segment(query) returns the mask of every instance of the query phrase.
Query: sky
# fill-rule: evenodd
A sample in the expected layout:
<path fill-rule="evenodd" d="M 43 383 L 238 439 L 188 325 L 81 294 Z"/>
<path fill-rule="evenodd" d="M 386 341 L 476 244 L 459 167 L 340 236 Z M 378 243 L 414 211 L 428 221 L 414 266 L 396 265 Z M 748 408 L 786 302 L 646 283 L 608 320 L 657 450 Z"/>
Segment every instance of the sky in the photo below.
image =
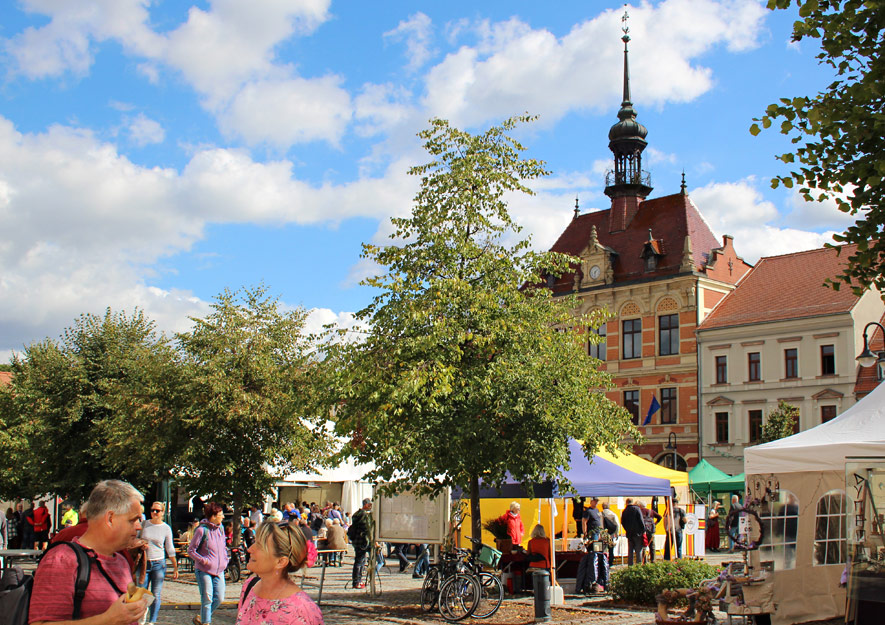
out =
<path fill-rule="evenodd" d="M 531 184 L 537 195 L 510 198 L 511 213 L 538 250 L 549 249 L 571 218 L 577 196 L 582 212 L 608 208 L 603 175 L 613 164 L 606 137 L 620 107 L 623 71 L 622 2 L 595 1 L 369 2 L 318 0 L 16 0 L 0 4 L 0 363 L 33 342 L 56 337 L 81 314 L 140 308 L 166 333 L 186 331 L 222 290 L 265 284 L 284 306 L 308 308 L 312 329 L 330 321 L 348 325 L 373 294 L 358 282 L 377 270 L 360 257 L 362 243 L 389 242 L 390 217 L 408 215 L 419 183 L 406 170 L 429 160 L 416 135 L 435 116 L 475 133 L 525 111 L 541 117 L 516 133 L 531 157 L 543 159 L 553 174 Z M 775 130 L 752 137 L 747 128 L 778 98 L 814 94 L 829 84 L 832 73 L 818 65 L 816 42 L 790 42 L 793 12 L 770 12 L 757 0 L 661 0 L 629 5 L 631 91 L 638 118 L 649 130 L 643 166 L 651 172 L 654 198 L 678 192 L 683 170 L 689 194 L 718 238 L 729 233 L 745 260 L 818 247 L 852 222 L 830 203 L 806 204 L 793 190 L 769 188 L 771 176 L 788 171 L 774 156 L 792 148 Z"/>

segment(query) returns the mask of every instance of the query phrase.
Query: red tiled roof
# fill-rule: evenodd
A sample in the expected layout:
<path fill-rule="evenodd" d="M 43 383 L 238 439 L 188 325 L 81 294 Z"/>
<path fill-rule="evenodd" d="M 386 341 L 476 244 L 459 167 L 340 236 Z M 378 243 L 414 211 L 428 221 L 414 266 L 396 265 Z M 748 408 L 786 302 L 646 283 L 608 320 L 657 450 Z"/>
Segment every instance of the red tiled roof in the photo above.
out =
<path fill-rule="evenodd" d="M 771 257 L 763 257 L 731 293 L 720 302 L 699 326 L 697 330 L 735 326 L 761 322 L 808 317 L 849 312 L 859 299 L 846 285 L 837 291 L 823 285 L 825 279 L 834 277 L 841 273 L 855 246 L 844 246 L 840 256 L 837 249 L 825 248 Z"/>
<path fill-rule="evenodd" d="M 614 281 L 618 282 L 677 274 L 682 261 L 685 237 L 690 236 L 696 269 L 702 272 L 712 250 L 721 246 L 688 196 L 680 193 L 641 202 L 635 216 L 625 230 L 609 233 L 610 209 L 590 212 L 573 219 L 550 250 L 577 256 L 584 250 L 590 238 L 591 229 L 595 225 L 599 243 L 612 249 L 618 254 L 614 266 Z M 649 229 L 662 254 L 655 271 L 647 272 L 641 255 L 649 238 Z M 555 293 L 571 290 L 575 273 L 570 273 L 558 278 L 553 289 Z"/>
<path fill-rule="evenodd" d="M 0 371 L 0 384 L 5 386 L 11 384 L 13 376 L 11 372 Z"/>
<path fill-rule="evenodd" d="M 855 395 L 858 399 L 872 391 L 880 382 L 877 375 L 878 364 L 870 367 L 865 367 L 858 365 L 858 369 L 856 383 L 854 389 Z M 873 331 L 868 337 L 870 350 L 877 353 L 885 350 L 885 340 L 880 329 L 874 326 Z M 885 314 L 879 322 L 885 326 Z"/>

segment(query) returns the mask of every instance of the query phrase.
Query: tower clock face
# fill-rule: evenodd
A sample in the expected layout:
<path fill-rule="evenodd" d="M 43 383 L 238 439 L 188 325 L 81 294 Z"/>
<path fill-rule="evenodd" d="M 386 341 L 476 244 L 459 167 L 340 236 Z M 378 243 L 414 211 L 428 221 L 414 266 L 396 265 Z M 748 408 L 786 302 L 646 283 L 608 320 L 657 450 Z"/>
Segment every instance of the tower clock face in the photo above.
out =
<path fill-rule="evenodd" d="M 598 279 L 601 274 L 601 270 L 599 266 L 595 265 L 591 267 L 590 271 L 590 275 L 591 279 Z"/>

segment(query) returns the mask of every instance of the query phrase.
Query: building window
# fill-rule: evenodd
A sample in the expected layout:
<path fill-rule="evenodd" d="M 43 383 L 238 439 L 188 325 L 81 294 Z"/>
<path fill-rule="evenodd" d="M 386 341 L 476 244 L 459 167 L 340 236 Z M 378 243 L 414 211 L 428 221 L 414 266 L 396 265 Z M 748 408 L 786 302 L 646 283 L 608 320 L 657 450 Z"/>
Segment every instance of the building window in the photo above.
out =
<path fill-rule="evenodd" d="M 715 423 L 716 443 L 727 443 L 729 439 L 728 429 L 729 429 L 729 412 L 717 412 L 715 415 Z"/>
<path fill-rule="evenodd" d="M 626 359 L 640 358 L 642 354 L 642 342 L 641 319 L 623 320 L 623 330 L 622 334 L 623 346 L 623 358 Z"/>
<path fill-rule="evenodd" d="M 774 563 L 774 570 L 789 570 L 795 568 L 796 543 L 799 511 L 799 500 L 792 492 L 781 489 L 778 500 L 764 503 L 760 512 L 760 518 L 766 530 L 762 545 L 760 547 L 760 560 L 765 561 L 770 561 Z"/>
<path fill-rule="evenodd" d="M 761 381 L 761 357 L 759 352 L 748 353 L 748 381 Z"/>
<path fill-rule="evenodd" d="M 673 355 L 679 353 L 679 321 L 678 314 L 671 314 L 669 315 L 663 315 L 659 317 L 659 355 Z"/>
<path fill-rule="evenodd" d="M 785 367 L 785 378 L 798 378 L 798 352 L 797 348 L 784 349 Z"/>
<path fill-rule="evenodd" d="M 677 388 L 661 388 L 661 424 L 671 424 L 677 422 Z"/>
<path fill-rule="evenodd" d="M 823 345 L 820 347 L 821 353 L 821 375 L 835 375 L 836 371 L 835 354 L 834 345 Z"/>
<path fill-rule="evenodd" d="M 758 443 L 761 439 L 762 432 L 763 412 L 762 410 L 751 410 L 748 412 L 749 420 L 749 443 Z"/>
<path fill-rule="evenodd" d="M 825 423 L 833 419 L 837 416 L 837 406 L 821 406 L 821 422 Z"/>
<path fill-rule="evenodd" d="M 588 327 L 588 334 L 594 334 L 602 338 L 600 341 L 595 343 L 588 340 L 588 355 L 598 359 L 602 361 L 606 361 L 607 349 L 607 325 L 604 321 L 599 328 Z"/>
<path fill-rule="evenodd" d="M 630 390 L 624 392 L 624 406 L 626 409 L 632 416 L 631 422 L 635 425 L 639 425 L 640 404 L 639 403 L 639 390 Z"/>
<path fill-rule="evenodd" d="M 814 565 L 844 564 L 846 560 L 846 543 L 845 530 L 846 498 L 844 492 L 837 490 L 825 493 L 818 502 L 815 526 L 813 561 Z"/>
<path fill-rule="evenodd" d="M 716 384 L 727 384 L 727 356 L 716 356 L 715 360 L 716 378 Z"/>

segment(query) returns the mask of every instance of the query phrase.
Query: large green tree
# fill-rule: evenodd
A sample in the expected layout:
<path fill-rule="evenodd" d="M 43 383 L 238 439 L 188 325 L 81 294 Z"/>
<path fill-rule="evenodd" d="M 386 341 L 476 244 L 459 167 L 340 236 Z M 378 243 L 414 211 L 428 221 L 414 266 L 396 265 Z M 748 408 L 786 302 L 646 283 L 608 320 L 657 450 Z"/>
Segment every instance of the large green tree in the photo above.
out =
<path fill-rule="evenodd" d="M 365 282 L 381 291 L 369 306 L 357 314 L 359 337 L 343 341 L 339 335 L 328 345 L 323 376 L 316 377 L 323 399 L 321 411 L 333 404 L 336 434 L 352 440 L 340 454 L 375 465 L 372 475 L 395 491 L 413 487 L 431 496 L 447 486 L 460 486 L 470 494 L 473 536 L 480 535 L 479 483 L 499 485 L 507 473 L 527 483 L 561 477 L 560 467 L 569 465 L 568 439 L 584 439 L 587 450 L 619 445 L 624 436 L 636 434 L 625 411 L 604 397 L 611 378 L 597 370 L 598 362 L 586 355 L 586 335 L 572 329 L 598 325 L 602 317 L 575 316 L 577 302 L 573 297 L 554 298 L 544 286 L 546 277 L 567 271 L 574 258 L 554 253 L 533 253 L 509 214 L 505 198 L 510 193 L 531 193 L 525 182 L 546 174 L 543 163 L 522 157 L 523 146 L 509 134 L 529 117 L 518 117 L 475 136 L 436 118 L 420 135 L 432 160 L 409 171 L 422 180 L 410 217 L 393 219 L 394 244 L 383 246 L 364 245 L 364 256 L 383 268 L 383 274 Z"/>
<path fill-rule="evenodd" d="M 782 134 L 789 136 L 797 148 L 778 157 L 797 169 L 772 180 L 772 187 L 797 185 L 807 201 L 834 199 L 841 211 L 857 216 L 856 223 L 835 238 L 838 243 L 857 244 L 857 251 L 850 255 L 844 273 L 827 281 L 836 288 L 847 283 L 858 293 L 872 284 L 885 294 L 885 239 L 882 235 L 885 213 L 883 198 L 885 192 L 885 65 L 881 56 L 885 40 L 885 2 L 881 0 L 768 0 L 768 7 L 773 10 L 797 5 L 800 19 L 793 24 L 793 41 L 816 39 L 820 41 L 819 62 L 835 70 L 835 80 L 824 90 L 814 95 L 786 98 L 768 106 L 765 115 L 749 128 L 754 135 L 776 124 Z"/>
<path fill-rule="evenodd" d="M 191 493 L 208 495 L 233 504 L 238 513 L 246 503 L 259 503 L 283 475 L 323 458 L 326 452 L 324 436 L 302 419 L 304 401 L 309 391 L 307 382 L 314 367 L 310 341 L 303 331 L 307 314 L 302 308 L 284 311 L 263 285 L 234 292 L 227 289 L 214 299 L 211 313 L 204 318 L 195 318 L 193 330 L 177 336 L 185 367 L 187 405 L 183 413 L 186 436 L 181 441 L 177 478 Z M 234 536 L 238 538 L 239 514 L 234 514 Z"/>
<path fill-rule="evenodd" d="M 179 379 L 176 356 L 165 337 L 157 333 L 153 322 L 137 309 L 131 314 L 107 310 L 104 316 L 82 314 L 58 341 L 48 339 L 31 345 L 13 359 L 11 385 L 0 389 L 0 416 L 5 463 L 0 475 L 0 495 L 29 497 L 48 492 L 84 499 L 97 481 L 118 476 L 144 488 L 168 475 L 181 434 L 176 429 L 175 408 Z"/>

